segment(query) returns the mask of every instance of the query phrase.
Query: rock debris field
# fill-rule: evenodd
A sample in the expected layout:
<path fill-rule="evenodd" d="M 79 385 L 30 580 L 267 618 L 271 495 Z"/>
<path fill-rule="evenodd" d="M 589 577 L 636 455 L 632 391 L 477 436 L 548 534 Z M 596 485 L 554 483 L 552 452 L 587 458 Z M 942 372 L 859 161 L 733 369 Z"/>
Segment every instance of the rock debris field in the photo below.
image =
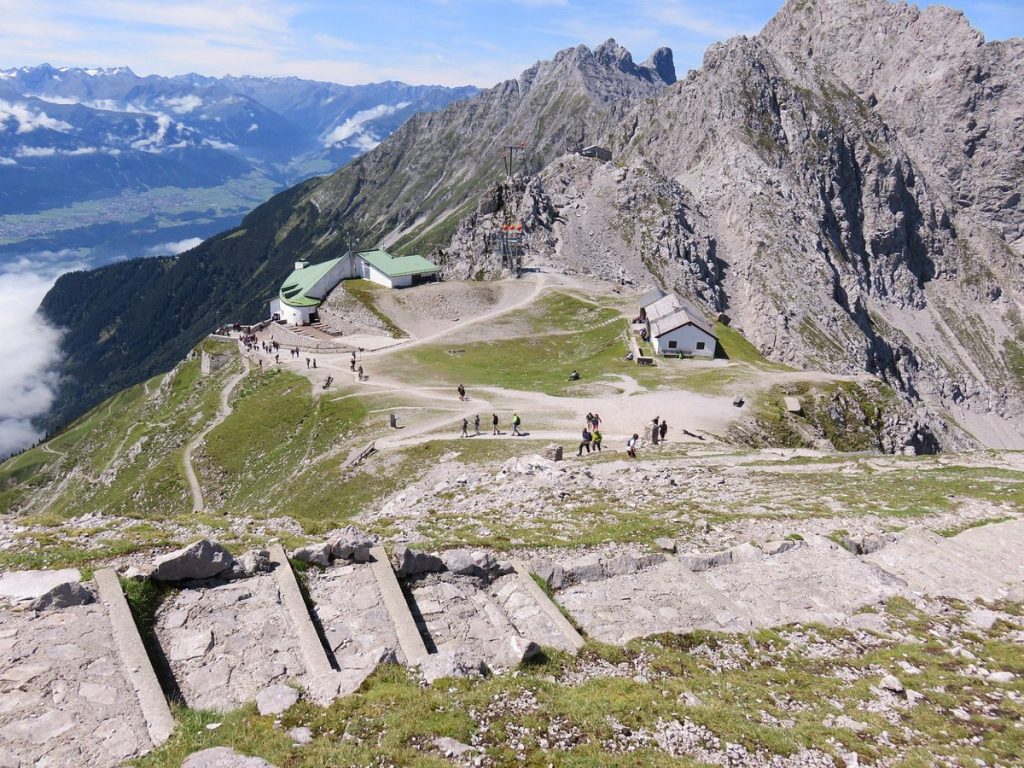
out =
<path fill-rule="evenodd" d="M 164 694 L 192 707 L 226 711 L 255 700 L 261 713 L 279 713 L 303 696 L 322 704 L 355 690 L 381 663 L 402 663 L 419 670 L 424 679 L 502 673 L 549 647 L 573 653 L 584 641 L 559 611 L 559 605 L 588 637 L 617 645 L 636 637 L 707 629 L 739 634 L 762 627 L 812 624 L 845 627 L 866 637 L 885 630 L 885 618 L 869 609 L 895 596 L 918 602 L 939 596 L 966 601 L 1024 598 L 1024 520 L 975 527 L 948 539 L 916 527 L 879 537 L 855 537 L 840 544 L 815 534 L 756 545 L 746 542 L 721 551 L 677 551 L 676 541 L 658 540 L 662 551 L 637 554 L 606 550 L 570 558 L 504 562 L 482 551 L 454 550 L 435 555 L 398 546 L 391 557 L 361 532 L 349 528 L 321 543 L 293 551 L 298 578 L 279 548 L 234 558 L 218 544 L 203 541 L 122 574 L 131 582 L 157 585 L 166 592 L 155 618 L 149 652 L 160 672 Z M 114 765 L 152 749 L 152 715 L 119 649 L 124 647 L 112 606 L 124 596 L 102 592 L 75 571 L 7 573 L 0 578 L 0 662 L 0 766 Z M 753 754 L 720 753 L 714 737 L 694 724 L 664 722 L 648 733 L 630 736 L 671 754 L 687 754 L 717 765 L 831 765 L 826 756 L 811 750 L 781 763 Z M 1001 615 L 980 607 L 970 617 L 979 627 L 990 626 Z M 305 582 L 308 604 L 299 595 L 298 580 Z M 1008 681 L 1014 673 L 984 670 Z"/>

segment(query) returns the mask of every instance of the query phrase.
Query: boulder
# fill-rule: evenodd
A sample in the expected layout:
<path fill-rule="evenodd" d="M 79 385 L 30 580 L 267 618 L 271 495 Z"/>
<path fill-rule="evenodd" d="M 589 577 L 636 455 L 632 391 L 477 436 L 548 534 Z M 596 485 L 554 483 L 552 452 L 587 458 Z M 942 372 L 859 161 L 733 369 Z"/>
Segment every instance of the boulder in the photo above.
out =
<path fill-rule="evenodd" d="M 462 650 L 445 650 L 428 656 L 420 662 L 420 670 L 423 677 L 428 684 L 442 678 L 451 677 L 481 677 L 489 671 L 483 660 Z"/>
<path fill-rule="evenodd" d="M 967 622 L 978 629 L 987 630 L 991 629 L 999 617 L 997 613 L 991 610 L 983 609 L 970 611 L 966 616 Z"/>
<path fill-rule="evenodd" d="M 536 642 L 520 637 L 508 636 L 502 642 L 493 658 L 496 666 L 509 669 L 517 666 L 523 662 L 541 653 L 541 648 Z"/>
<path fill-rule="evenodd" d="M 788 539 L 767 542 L 760 548 L 764 555 L 769 556 L 773 556 L 778 555 L 795 548 L 799 545 L 799 541 Z"/>
<path fill-rule="evenodd" d="M 151 578 L 158 581 L 178 581 L 210 578 L 221 574 L 230 569 L 234 561 L 231 555 L 220 544 L 203 539 L 186 547 L 159 557 L 155 560 Z"/>
<path fill-rule="evenodd" d="M 296 560 L 324 567 L 330 566 L 332 554 L 332 546 L 328 543 L 323 543 L 304 546 L 297 549 L 292 553 L 291 557 Z"/>
<path fill-rule="evenodd" d="M 0 575 L 0 598 L 6 598 L 14 602 L 26 602 L 34 600 L 44 595 L 53 589 L 68 582 L 79 582 L 81 578 L 80 572 L 76 569 L 64 569 L 60 570 L 43 570 L 15 571 Z"/>
<path fill-rule="evenodd" d="M 723 552 L 713 553 L 691 553 L 678 555 L 679 561 L 690 570 L 696 572 L 700 572 L 731 563 L 732 561 L 732 551 L 728 550 Z"/>
<path fill-rule="evenodd" d="M 300 697 L 299 691 L 292 687 L 281 684 L 275 684 L 269 686 L 258 693 L 256 697 L 256 702 L 258 710 L 261 715 L 275 715 L 283 713 L 294 705 Z"/>
<path fill-rule="evenodd" d="M 677 552 L 677 545 L 675 539 L 665 538 L 657 538 L 654 543 L 661 551 L 673 554 Z"/>
<path fill-rule="evenodd" d="M 558 462 L 563 460 L 563 447 L 556 444 L 549 444 L 544 450 L 544 458 L 554 462 Z"/>
<path fill-rule="evenodd" d="M 144 581 L 151 578 L 153 569 L 152 565 L 140 566 L 133 566 L 128 567 L 123 574 L 123 578 L 130 581 Z"/>
<path fill-rule="evenodd" d="M 880 682 L 879 686 L 884 690 L 886 690 L 896 694 L 903 694 L 905 689 L 903 684 L 893 675 L 886 675 Z"/>
<path fill-rule="evenodd" d="M 368 563 L 370 559 L 370 550 L 375 544 L 374 540 L 358 529 L 352 526 L 347 526 L 341 533 L 330 540 L 333 556 L 337 559 L 349 560 L 360 563 Z"/>
<path fill-rule="evenodd" d="M 1016 676 L 1012 672 L 1006 671 L 997 671 L 989 674 L 986 678 L 987 682 L 994 683 L 1001 683 L 1003 684 L 1012 682 Z"/>
<path fill-rule="evenodd" d="M 446 570 L 445 564 L 439 557 L 425 553 L 416 551 L 404 546 L 398 546 L 394 552 L 397 563 L 396 575 L 401 578 L 429 573 L 439 573 Z"/>
<path fill-rule="evenodd" d="M 561 588 L 565 582 L 565 574 L 561 565 L 545 560 L 533 562 L 532 571 L 552 588 L 556 590 Z"/>
<path fill-rule="evenodd" d="M 244 554 L 233 563 L 230 573 L 231 578 L 248 578 L 260 573 L 272 572 L 274 565 L 267 550 L 250 550 Z"/>
<path fill-rule="evenodd" d="M 95 601 L 95 596 L 91 590 L 76 581 L 70 581 L 56 586 L 31 602 L 30 609 L 40 611 L 50 609 L 60 609 L 72 606 L 89 604 Z"/>
<path fill-rule="evenodd" d="M 583 558 L 569 565 L 564 569 L 566 582 L 571 583 L 579 583 L 599 580 L 604 578 L 604 570 L 602 561 L 600 557 L 595 555 L 591 555 Z"/>
<path fill-rule="evenodd" d="M 260 758 L 244 756 L 227 747 L 216 747 L 197 752 L 187 757 L 180 768 L 275 768 L 272 764 Z"/>
<path fill-rule="evenodd" d="M 764 554 L 760 548 L 749 542 L 744 542 L 729 550 L 732 563 L 740 563 L 761 561 L 764 557 Z"/>
<path fill-rule="evenodd" d="M 294 744 L 301 745 L 305 745 L 311 743 L 313 739 L 313 735 L 312 730 L 308 727 L 294 727 L 287 731 L 287 734 Z"/>
<path fill-rule="evenodd" d="M 448 571 L 455 574 L 474 576 L 490 581 L 494 580 L 513 571 L 511 567 L 500 563 L 489 553 L 481 551 L 472 551 L 464 549 L 447 551 L 441 555 L 441 559 Z"/>
<path fill-rule="evenodd" d="M 434 746 L 439 750 L 444 757 L 451 758 L 453 757 L 458 758 L 467 753 L 477 753 L 478 749 L 449 737 L 436 737 L 433 742 Z"/>

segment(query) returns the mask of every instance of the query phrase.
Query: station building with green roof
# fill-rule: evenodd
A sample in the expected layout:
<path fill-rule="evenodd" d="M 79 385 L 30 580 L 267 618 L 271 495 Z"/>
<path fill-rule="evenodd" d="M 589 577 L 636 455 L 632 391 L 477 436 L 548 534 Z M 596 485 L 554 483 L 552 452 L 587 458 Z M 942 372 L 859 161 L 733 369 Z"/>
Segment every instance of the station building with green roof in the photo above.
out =
<path fill-rule="evenodd" d="M 421 256 L 416 255 L 395 257 L 381 249 L 349 253 L 338 258 L 312 265 L 303 261 L 297 262 L 293 271 L 281 286 L 278 296 L 269 301 L 272 319 L 283 321 L 291 325 L 306 325 L 318 321 L 318 310 L 324 299 L 342 280 L 363 278 L 390 288 L 407 287 L 438 279 L 440 268 Z"/>

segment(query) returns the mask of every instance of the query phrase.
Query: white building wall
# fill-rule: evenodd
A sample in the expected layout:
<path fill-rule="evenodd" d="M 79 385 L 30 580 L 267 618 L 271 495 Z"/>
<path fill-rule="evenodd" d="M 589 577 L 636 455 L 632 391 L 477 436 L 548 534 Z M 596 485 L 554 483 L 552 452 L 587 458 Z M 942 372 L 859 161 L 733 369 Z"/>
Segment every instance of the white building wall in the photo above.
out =
<path fill-rule="evenodd" d="M 364 261 L 363 264 L 363 277 L 373 282 L 389 288 L 395 287 L 392 281 L 389 277 L 370 265 Z"/>
<path fill-rule="evenodd" d="M 289 325 L 308 325 L 310 322 L 310 316 L 318 308 L 314 307 L 293 307 L 281 301 L 279 315 Z"/>
<path fill-rule="evenodd" d="M 690 323 L 653 339 L 657 354 L 676 353 L 682 353 L 700 357 L 713 358 L 716 352 L 717 340 L 713 337 Z M 700 342 L 704 342 L 704 349 L 699 350 L 696 345 Z M 676 342 L 675 347 L 670 346 L 672 341 Z"/>
<path fill-rule="evenodd" d="M 314 298 L 322 299 L 343 280 L 354 276 L 352 269 L 351 257 L 346 256 L 342 258 L 319 280 L 305 293 Z"/>

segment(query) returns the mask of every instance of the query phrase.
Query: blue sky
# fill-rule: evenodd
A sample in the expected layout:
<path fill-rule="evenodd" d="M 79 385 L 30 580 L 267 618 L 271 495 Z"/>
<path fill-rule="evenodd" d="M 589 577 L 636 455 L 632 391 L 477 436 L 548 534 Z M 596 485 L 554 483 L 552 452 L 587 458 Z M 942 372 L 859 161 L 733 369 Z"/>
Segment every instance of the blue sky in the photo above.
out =
<path fill-rule="evenodd" d="M 735 34 L 755 34 L 781 5 L 781 1 L 691 0 L 635 0 L 626 3 L 601 0 L 421 0 L 412 3 L 387 0 L 205 0 L 0 0 L 0 68 L 49 62 L 59 66 L 129 66 L 140 74 L 175 74 L 192 71 L 213 75 L 232 74 L 290 75 L 352 84 L 389 79 L 418 83 L 490 85 L 515 76 L 534 61 L 551 57 L 557 50 L 581 43 L 593 46 L 611 36 L 630 49 L 639 62 L 660 45 L 672 47 L 680 74 L 699 65 L 707 45 Z M 1024 35 L 1024 4 L 1019 0 L 957 0 L 955 4 L 990 39 Z"/>

